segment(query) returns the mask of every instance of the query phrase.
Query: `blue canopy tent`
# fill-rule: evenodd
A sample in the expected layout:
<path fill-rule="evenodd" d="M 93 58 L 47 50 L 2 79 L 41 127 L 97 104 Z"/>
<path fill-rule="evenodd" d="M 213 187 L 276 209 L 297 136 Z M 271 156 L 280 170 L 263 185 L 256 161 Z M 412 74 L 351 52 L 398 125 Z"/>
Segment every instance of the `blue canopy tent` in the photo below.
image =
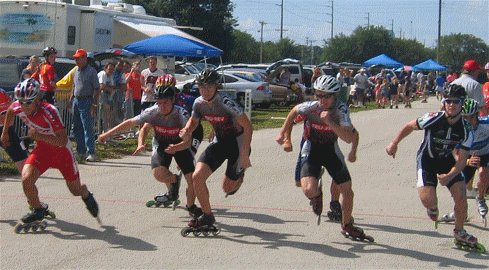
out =
<path fill-rule="evenodd" d="M 374 65 L 382 65 L 391 68 L 395 68 L 404 66 L 405 65 L 391 58 L 385 54 L 381 54 L 381 55 L 374 57 L 368 60 L 363 63 L 363 66 L 368 67 Z"/>
<path fill-rule="evenodd" d="M 221 50 L 184 32 L 169 26 L 164 26 L 165 34 L 138 41 L 125 46 L 124 49 L 133 53 L 141 55 L 170 56 L 169 57 L 177 56 L 184 57 L 202 57 L 206 58 L 213 57 L 217 57 L 221 56 L 222 52 Z"/>
<path fill-rule="evenodd" d="M 442 71 L 446 71 L 449 69 L 444 66 L 440 64 L 432 59 L 430 59 L 428 60 L 423 62 L 414 66 L 414 67 L 419 69 L 421 70 L 425 70 Z"/>

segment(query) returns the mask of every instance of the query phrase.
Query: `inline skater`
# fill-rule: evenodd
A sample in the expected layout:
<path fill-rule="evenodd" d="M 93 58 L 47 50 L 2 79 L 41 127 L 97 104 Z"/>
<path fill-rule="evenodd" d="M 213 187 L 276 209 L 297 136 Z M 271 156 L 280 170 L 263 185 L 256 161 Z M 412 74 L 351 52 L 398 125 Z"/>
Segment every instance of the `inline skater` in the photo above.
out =
<path fill-rule="evenodd" d="M 340 195 L 341 194 L 337 184 L 333 180 L 330 187 L 331 198 L 330 205 L 330 209 L 327 213 L 329 219 L 335 221 L 342 222 L 342 214 L 341 205 L 339 201 Z M 301 165 L 301 155 L 302 147 L 305 141 L 305 134 L 307 134 L 307 124 L 304 124 L 304 130 L 302 138 L 299 152 L 299 156 L 297 161 L 295 173 L 295 182 L 297 187 L 301 187 L 300 177 Z M 357 130 L 353 135 L 353 137 L 351 149 L 348 155 L 348 161 L 352 163 L 356 161 L 357 157 L 357 152 L 359 141 L 359 134 Z M 291 141 L 287 141 L 283 143 L 284 151 L 289 152 L 293 151 Z M 294 125 L 306 119 L 303 115 L 298 115 L 294 121 Z M 317 209 L 317 215 L 320 215 L 322 213 L 322 209 Z M 321 210 L 321 212 L 318 211 Z"/>
<path fill-rule="evenodd" d="M 464 178 L 461 173 L 465 166 L 468 155 L 474 136 L 466 121 L 461 115 L 462 105 L 466 97 L 465 89 L 461 85 L 449 84 L 442 103 L 444 111 L 428 113 L 417 119 L 412 120 L 407 123 L 386 149 L 387 154 L 395 158 L 399 143 L 413 131 L 425 129 L 425 136 L 417 155 L 417 184 L 419 196 L 423 205 L 427 209 L 427 213 L 431 220 L 438 222 L 438 212 L 436 188 L 438 183 L 448 188 L 455 203 L 454 209 L 456 218 L 455 222 L 454 235 L 457 246 L 461 244 L 475 249 L 478 245 L 477 238 L 467 233 L 464 229 L 464 221 L 467 215 L 467 202 Z M 459 159 L 455 159 L 453 151 L 458 144 L 459 148 Z"/>
<path fill-rule="evenodd" d="M 478 193 L 476 197 L 476 202 L 479 213 L 484 220 L 488 212 L 488 207 L 484 198 L 484 194 L 489 186 L 489 116 L 478 117 L 480 105 L 475 99 L 467 99 L 464 103 L 461 114 L 465 119 L 474 129 L 474 141 L 469 153 L 470 157 L 466 162 L 466 166 L 463 171 L 465 178 L 465 182 L 468 183 L 474 176 L 476 171 L 479 171 Z M 445 215 L 440 219 L 447 222 L 455 221 L 455 215 L 453 212 Z M 458 154 L 458 150 L 456 150 L 455 154 Z"/>
<path fill-rule="evenodd" d="M 337 185 L 343 197 L 342 204 L 342 233 L 347 237 L 374 240 L 365 234 L 362 229 L 354 226 L 351 217 L 353 205 L 353 194 L 351 178 L 337 142 L 338 137 L 348 143 L 352 143 L 356 132 L 350 121 L 348 107 L 338 99 L 340 86 L 336 78 L 328 75 L 323 75 L 316 80 L 313 86 L 318 101 L 310 101 L 302 103 L 294 107 L 289 114 L 277 137 L 277 142 L 285 147 L 289 144 L 294 119 L 299 115 L 304 115 L 306 119 L 307 131 L 304 144 L 301 150 L 301 170 L 300 181 L 304 193 L 311 201 L 313 211 L 321 213 L 322 209 L 322 193 L 318 185 L 321 169 L 324 166 Z"/>
<path fill-rule="evenodd" d="M 27 79 L 18 84 L 14 90 L 14 94 L 17 101 L 12 103 L 7 112 L 3 131 L 1 137 L 2 145 L 8 147 L 10 143 L 8 129 L 12 126 L 14 118 L 16 114 L 22 119 L 29 129 L 28 134 L 30 138 L 37 141 L 36 146 L 28 157 L 22 170 L 22 184 L 24 192 L 29 204 L 34 210 L 23 217 L 21 220 L 26 225 L 43 219 L 47 211 L 47 205 L 41 204 L 38 193 L 38 190 L 35 184 L 38 178 L 49 168 L 57 168 L 62 174 L 71 193 L 76 196 L 81 196 L 88 209 L 92 216 L 98 219 L 99 207 L 92 194 L 87 188 L 85 184 L 80 183 L 80 177 L 77 163 L 72 150 L 71 143 L 66 134 L 66 130 L 56 107 L 46 102 L 40 102 L 40 90 L 39 82 L 33 79 Z"/>
<path fill-rule="evenodd" d="M 4 149 L 13 161 L 18 171 L 22 174 L 22 169 L 27 158 L 27 152 L 23 148 L 20 139 L 15 131 L 13 126 L 8 127 L 9 141 L 10 146 L 4 148 Z M 6 118 L 5 118 L 7 111 L 11 104 L 9 96 L 5 92 L 4 90 L 0 88 L 0 135 L 3 130 L 3 126 Z M 0 140 L 0 147 L 4 147 L 3 146 Z"/>
<path fill-rule="evenodd" d="M 178 91 L 179 90 L 175 88 L 175 92 L 176 91 L 174 104 L 179 106 L 185 109 L 190 115 L 192 112 L 192 107 L 196 99 L 196 97 L 188 95 Z M 187 204 L 185 208 L 191 216 L 199 216 L 202 214 L 202 210 L 194 204 L 195 200 L 195 194 L 193 184 L 189 182 L 186 192 L 188 202 L 191 202 L 192 204 Z M 190 148 L 192 155 L 194 159 L 201 142 L 203 138 L 203 128 L 199 121 L 199 124 L 196 129 L 192 134 L 192 139 Z M 155 83 L 156 87 L 164 85 L 170 85 L 174 87 L 176 86 L 176 81 L 174 76 L 170 74 L 166 74 L 159 77 Z M 146 135 L 150 128 L 150 124 L 145 123 L 141 130 L 139 134 L 141 142 L 144 142 Z M 153 152 L 158 146 L 158 142 L 153 136 Z M 142 151 L 146 146 L 140 150 Z"/>
<path fill-rule="evenodd" d="M 212 227 L 215 221 L 209 201 L 209 193 L 207 188 L 206 181 L 215 170 L 220 167 L 225 160 L 228 159 L 225 175 L 222 186 L 224 192 L 228 195 L 233 195 L 240 187 L 243 181 L 245 169 L 251 166 L 249 156 L 251 151 L 250 147 L 252 136 L 252 126 L 250 121 L 244 113 L 242 108 L 233 100 L 223 93 L 218 92 L 220 76 L 213 68 L 206 68 L 196 78 L 201 96 L 194 102 L 192 116 L 180 133 L 182 137 L 189 136 L 196 128 L 203 117 L 210 122 L 214 129 L 216 137 L 200 157 L 197 163 L 193 178 L 195 192 L 202 208 L 203 214 L 199 217 L 194 218 L 189 222 L 188 227 L 196 229 L 206 227 Z"/>
<path fill-rule="evenodd" d="M 169 167 L 174 158 L 184 175 L 189 185 L 192 185 L 192 174 L 195 168 L 193 156 L 189 149 L 191 142 L 191 136 L 179 138 L 179 132 L 185 125 L 190 116 L 187 111 L 181 107 L 173 105 L 176 91 L 174 87 L 170 85 L 162 85 L 154 88 L 153 95 L 158 103 L 146 109 L 139 115 L 125 121 L 108 131 L 98 136 L 98 141 L 102 143 L 106 141 L 111 135 L 147 123 L 154 128 L 154 137 L 158 143 L 153 152 L 151 163 L 152 173 L 156 180 L 167 184 L 168 192 L 164 194 L 158 194 L 154 197 L 154 201 L 148 201 L 147 206 L 157 205 L 158 206 L 162 204 L 167 206 L 173 203 L 175 207 L 178 203 L 180 183 L 180 176 L 170 172 Z M 145 149 L 144 141 L 147 132 L 140 132 L 137 149 L 135 150 L 134 155 Z M 195 197 L 189 196 L 187 198 L 189 205 L 193 205 Z"/>

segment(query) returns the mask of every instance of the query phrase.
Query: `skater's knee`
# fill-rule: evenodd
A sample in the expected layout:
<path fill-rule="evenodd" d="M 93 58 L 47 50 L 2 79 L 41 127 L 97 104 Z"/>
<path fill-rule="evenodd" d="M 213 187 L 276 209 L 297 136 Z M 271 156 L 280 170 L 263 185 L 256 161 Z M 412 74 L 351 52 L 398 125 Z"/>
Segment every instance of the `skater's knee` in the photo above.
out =
<path fill-rule="evenodd" d="M 165 167 L 161 166 L 160 167 L 154 168 L 153 171 L 153 175 L 157 181 L 161 182 L 165 182 L 170 183 L 175 181 L 173 174 Z"/>

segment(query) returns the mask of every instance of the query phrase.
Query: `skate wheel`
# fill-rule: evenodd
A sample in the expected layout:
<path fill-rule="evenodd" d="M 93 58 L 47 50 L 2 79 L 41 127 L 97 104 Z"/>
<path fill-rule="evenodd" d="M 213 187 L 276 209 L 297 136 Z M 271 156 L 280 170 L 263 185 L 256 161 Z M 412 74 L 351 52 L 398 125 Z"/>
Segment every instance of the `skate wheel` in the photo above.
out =
<path fill-rule="evenodd" d="M 24 224 L 23 229 L 23 230 L 26 234 L 30 229 L 31 226 L 28 224 Z"/>
<path fill-rule="evenodd" d="M 146 204 L 147 207 L 150 207 L 156 204 L 155 203 L 154 201 L 148 201 Z"/>
<path fill-rule="evenodd" d="M 214 230 L 212 230 L 212 234 L 215 236 L 219 234 L 220 234 L 221 230 L 219 226 L 217 225 L 215 225 L 214 228 Z"/>
<path fill-rule="evenodd" d="M 14 232 L 18 234 L 21 233 L 22 229 L 23 229 L 23 225 L 22 223 L 18 223 L 14 228 Z"/>
<path fill-rule="evenodd" d="M 371 236 L 365 236 L 365 240 L 366 239 L 370 242 L 374 242 L 374 238 Z"/>
<path fill-rule="evenodd" d="M 202 233 L 199 231 L 193 231 L 194 236 L 197 237 Z"/>
<path fill-rule="evenodd" d="M 202 232 L 203 236 L 208 237 L 210 233 L 210 231 L 205 230 L 203 231 Z"/>
<path fill-rule="evenodd" d="M 172 203 L 172 202 L 166 201 L 168 202 L 164 202 L 163 205 L 166 209 L 168 207 L 173 204 Z"/>
<path fill-rule="evenodd" d="M 481 253 L 486 253 L 487 250 L 485 246 L 479 243 L 476 245 L 476 247 L 477 251 Z"/>
<path fill-rule="evenodd" d="M 190 228 L 186 227 L 181 230 L 181 235 L 184 237 L 188 236 L 190 234 L 191 230 Z"/>
<path fill-rule="evenodd" d="M 32 232 L 36 232 L 39 228 L 39 225 L 37 224 L 35 224 L 31 226 L 31 228 Z"/>
<path fill-rule="evenodd" d="M 47 228 L 47 223 L 48 222 L 44 221 L 40 223 L 39 228 L 42 232 L 43 231 Z"/>
<path fill-rule="evenodd" d="M 49 211 L 47 212 L 49 216 L 53 219 L 57 218 L 56 217 L 56 215 L 53 211 Z"/>

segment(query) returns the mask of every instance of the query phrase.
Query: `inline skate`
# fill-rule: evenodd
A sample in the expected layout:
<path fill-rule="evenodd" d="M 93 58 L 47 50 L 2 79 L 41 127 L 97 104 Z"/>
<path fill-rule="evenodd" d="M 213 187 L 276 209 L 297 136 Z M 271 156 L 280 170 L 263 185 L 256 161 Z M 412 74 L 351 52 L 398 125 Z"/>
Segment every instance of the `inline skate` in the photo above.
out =
<path fill-rule="evenodd" d="M 331 210 L 327 212 L 327 214 L 328 218 L 332 221 L 341 222 L 342 220 L 342 214 L 341 203 L 340 205 L 339 201 L 331 201 L 330 204 L 330 208 Z"/>
<path fill-rule="evenodd" d="M 485 253 L 487 251 L 486 250 L 485 246 L 479 243 L 478 242 L 477 238 L 472 235 L 468 234 L 465 230 L 458 230 L 454 229 L 454 238 L 455 236 L 454 242 L 458 249 L 477 252 L 481 253 Z"/>
<path fill-rule="evenodd" d="M 215 223 L 215 219 L 212 214 L 208 215 L 204 213 L 201 216 L 193 218 L 188 224 L 189 225 L 181 230 L 181 234 L 184 238 L 191 233 L 196 237 L 201 234 L 206 237 L 211 234 L 215 236 L 219 234 L 221 230 L 219 226 Z"/>
<path fill-rule="evenodd" d="M 180 200 L 178 200 L 179 196 L 179 190 L 181 182 L 181 175 L 176 175 L 175 173 L 175 176 L 177 180 L 175 183 L 170 183 L 170 188 L 168 192 L 164 194 L 159 194 L 154 197 L 154 200 L 151 200 L 146 203 L 147 208 L 148 207 L 154 206 L 159 208 L 162 204 L 165 208 L 171 206 L 172 204 L 172 210 L 175 210 L 178 205 L 180 204 Z"/>
<path fill-rule="evenodd" d="M 99 213 L 99 208 L 97 203 L 91 192 L 89 192 L 89 194 L 87 198 L 82 198 L 85 204 L 87 209 L 90 213 L 97 221 L 100 225 L 101 223 L 101 221 L 98 215 Z"/>
<path fill-rule="evenodd" d="M 346 238 L 350 238 L 353 240 L 357 240 L 364 241 L 365 239 L 369 241 L 370 242 L 374 242 L 374 238 L 372 236 L 366 235 L 362 229 L 353 225 L 353 222 L 351 222 L 345 226 L 342 226 L 342 235 Z"/>
<path fill-rule="evenodd" d="M 14 228 L 14 232 L 18 234 L 22 232 L 23 230 L 26 234 L 29 230 L 32 230 L 32 232 L 36 232 L 39 228 L 40 231 L 44 231 L 48 225 L 46 220 L 44 220 L 44 217 L 49 214 L 47 214 L 47 204 L 45 204 L 46 208 L 42 207 L 38 209 L 35 209 L 27 214 L 25 216 L 21 218 L 21 222 L 17 223 Z"/>
<path fill-rule="evenodd" d="M 44 216 L 47 217 L 49 216 L 50 218 L 54 219 L 56 218 L 56 214 L 53 211 L 49 210 L 48 209 L 48 205 L 46 203 L 42 202 L 41 201 L 42 208 L 44 208 L 45 209 Z M 34 208 L 33 207 L 29 205 L 28 207 L 30 211 L 34 211 Z"/>
<path fill-rule="evenodd" d="M 488 207 L 484 198 L 480 198 L 478 197 L 477 196 L 476 201 L 478 208 L 479 214 L 480 214 L 482 219 L 484 223 L 484 227 L 487 227 L 487 218 L 486 216 L 488 212 Z"/>

